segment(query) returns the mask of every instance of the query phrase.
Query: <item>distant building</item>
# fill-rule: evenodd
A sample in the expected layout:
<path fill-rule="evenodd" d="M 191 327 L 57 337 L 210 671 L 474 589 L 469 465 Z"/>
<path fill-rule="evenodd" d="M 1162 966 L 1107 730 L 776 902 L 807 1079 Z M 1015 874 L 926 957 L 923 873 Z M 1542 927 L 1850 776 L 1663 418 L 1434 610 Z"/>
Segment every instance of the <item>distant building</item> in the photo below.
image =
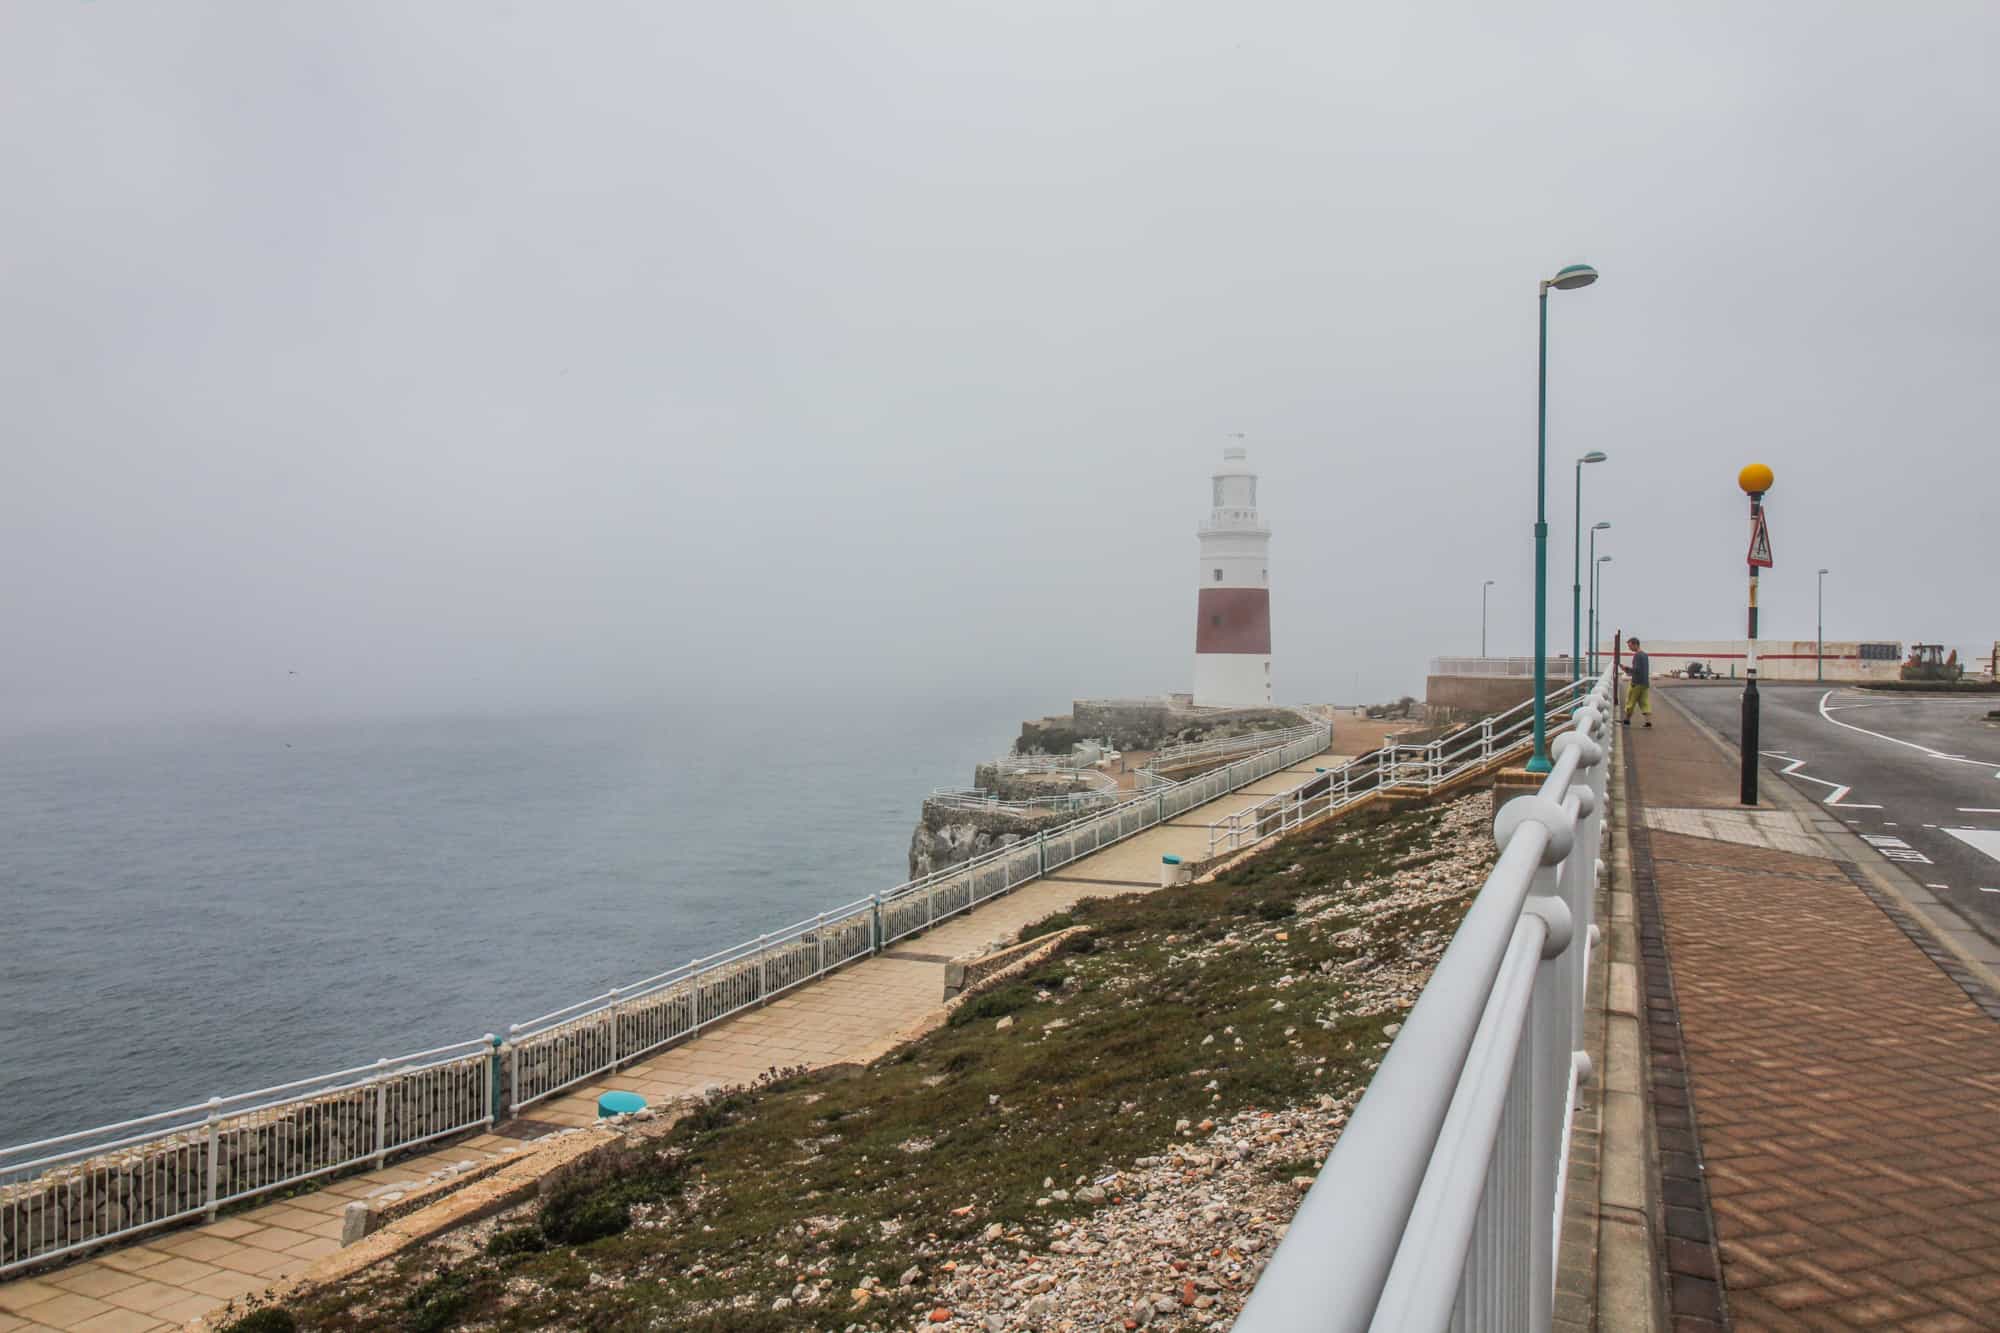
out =
<path fill-rule="evenodd" d="M 1825 640 L 1823 647 L 1815 640 L 1759 639 L 1756 652 L 1759 680 L 1780 682 L 1815 681 L 1846 683 L 1899 679 L 1904 653 L 1900 640 L 1855 641 Z M 1742 678 L 1746 672 L 1750 645 L 1747 640 L 1670 640 L 1641 634 L 1656 677 L 1685 675 L 1690 664 L 1699 664 L 1703 672 L 1723 678 Z M 1607 655 L 1612 651 L 1613 642 L 1607 639 L 1600 650 Z"/>
<path fill-rule="evenodd" d="M 1242 447 L 1229 447 L 1212 479 L 1212 511 L 1198 529 L 1200 552 L 1193 701 L 1200 706 L 1246 707 L 1267 704 L 1272 700 L 1268 548 L 1270 532 L 1257 516 L 1257 478 Z"/>

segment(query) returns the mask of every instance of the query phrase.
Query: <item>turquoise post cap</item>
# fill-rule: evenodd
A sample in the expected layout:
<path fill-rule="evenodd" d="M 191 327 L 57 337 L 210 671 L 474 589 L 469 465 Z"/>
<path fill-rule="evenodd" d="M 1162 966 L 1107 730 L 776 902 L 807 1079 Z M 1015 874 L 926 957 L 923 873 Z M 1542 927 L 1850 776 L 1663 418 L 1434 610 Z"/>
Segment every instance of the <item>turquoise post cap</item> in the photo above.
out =
<path fill-rule="evenodd" d="M 1324 767 L 1316 767 L 1315 770 L 1316 773 L 1324 773 L 1328 770 Z"/>
<path fill-rule="evenodd" d="M 1162 860 L 1163 864 L 1172 865 L 1177 865 L 1182 864 L 1182 858 L 1177 855 L 1168 854 L 1162 856 Z"/>
<path fill-rule="evenodd" d="M 610 1091 L 601 1095 L 598 1100 L 598 1118 L 604 1118 L 646 1109 L 647 1103 L 641 1095 L 627 1091 Z"/>

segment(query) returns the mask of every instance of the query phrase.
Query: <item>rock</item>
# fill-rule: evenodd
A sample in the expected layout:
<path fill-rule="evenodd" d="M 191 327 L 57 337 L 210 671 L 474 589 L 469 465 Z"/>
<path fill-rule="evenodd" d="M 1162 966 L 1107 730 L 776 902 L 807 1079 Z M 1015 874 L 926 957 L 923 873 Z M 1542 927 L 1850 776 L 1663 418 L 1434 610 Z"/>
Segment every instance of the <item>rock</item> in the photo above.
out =
<path fill-rule="evenodd" d="M 1302 1176 L 1293 1177 L 1292 1183 L 1299 1193 L 1303 1194 L 1309 1191 L 1314 1181 L 1314 1177 Z"/>
<path fill-rule="evenodd" d="M 922 1278 L 922 1271 L 920 1267 L 913 1265 L 902 1273 L 899 1279 L 899 1285 L 906 1288 L 912 1286 Z"/>
<path fill-rule="evenodd" d="M 1014 1025 L 1014 1017 L 1011 1015 L 1006 1015 L 999 1019 L 995 1024 L 996 1030 L 1004 1030 L 1010 1028 Z"/>
<path fill-rule="evenodd" d="M 935 1324 L 942 1324 L 950 1322 L 953 1317 L 952 1312 L 948 1309 L 940 1307 L 932 1310 L 928 1317 L 928 1322 Z"/>
<path fill-rule="evenodd" d="M 1391 1023 L 1383 1028 L 1384 1036 L 1392 1038 L 1396 1036 L 1402 1029 L 1402 1023 Z"/>

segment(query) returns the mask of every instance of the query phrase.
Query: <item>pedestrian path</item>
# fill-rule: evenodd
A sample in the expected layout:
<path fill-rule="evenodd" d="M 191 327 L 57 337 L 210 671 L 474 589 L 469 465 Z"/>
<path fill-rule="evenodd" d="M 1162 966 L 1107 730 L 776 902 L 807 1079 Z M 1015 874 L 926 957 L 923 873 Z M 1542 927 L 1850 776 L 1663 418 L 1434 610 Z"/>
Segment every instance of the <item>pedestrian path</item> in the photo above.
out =
<path fill-rule="evenodd" d="M 871 958 L 725 1022 L 688 1042 L 525 1110 L 526 1117 L 543 1125 L 580 1126 L 595 1122 L 597 1096 L 613 1088 L 638 1092 L 655 1103 L 721 1086 L 749 1083 L 771 1069 L 870 1061 L 894 1047 L 943 1004 L 945 961 L 1016 935 L 1022 926 L 1089 899 L 1158 887 L 1161 855 L 1205 856 L 1208 824 L 1295 784 L 1341 758 L 1328 751 L 1065 866 L 1056 877 L 1035 881 Z M 209 1313 L 232 1299 L 264 1290 L 338 1248 L 342 1210 L 351 1201 L 418 1184 L 438 1170 L 517 1149 L 519 1140 L 486 1133 L 439 1147 L 421 1156 L 197 1227 L 171 1231 L 32 1278 L 0 1283 L 0 1333 L 48 1329 L 112 1333 L 157 1333 Z"/>
<path fill-rule="evenodd" d="M 1804 846 L 1804 823 L 1738 807 L 1738 761 L 1689 720 L 1668 694 L 1654 729 L 1625 732 L 1635 881 L 1657 910 L 1660 938 L 1647 950 L 1645 988 L 1654 1036 L 1650 1081 L 1659 1134 L 1670 1299 L 1680 1328 L 1722 1327 L 1723 1308 L 1738 1329 L 1903 1328 L 1946 1331 L 2000 1328 L 2000 1026 L 1974 999 L 1992 997 L 1955 962 L 1949 976 L 1927 936 L 1823 845 Z M 1663 1040 L 1677 1004 L 1679 1041 Z"/>

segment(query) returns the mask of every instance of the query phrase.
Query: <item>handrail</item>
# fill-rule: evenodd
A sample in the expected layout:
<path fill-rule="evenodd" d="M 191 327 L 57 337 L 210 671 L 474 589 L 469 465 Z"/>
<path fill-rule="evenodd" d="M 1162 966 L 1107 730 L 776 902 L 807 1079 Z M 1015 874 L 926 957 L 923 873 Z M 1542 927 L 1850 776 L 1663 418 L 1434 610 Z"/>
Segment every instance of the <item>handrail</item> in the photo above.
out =
<path fill-rule="evenodd" d="M 1494 822 L 1499 857 L 1355 1110 L 1235 1325 L 1240 1333 L 1315 1330 L 1549 1327 L 1570 1111 L 1590 1063 L 1581 1050 L 1582 1000 L 1606 806 L 1612 687 L 1608 672 L 1592 681 L 1567 733 L 1554 742 L 1555 766 L 1534 795 L 1509 801 Z"/>
<path fill-rule="evenodd" d="M 1346 809 L 1384 787 L 1431 791 L 1532 742 L 1531 701 L 1422 745 L 1388 744 L 1210 824 L 1207 856 L 1245 849 L 1299 827 L 1303 822 Z M 1572 682 L 1555 690 L 1546 701 L 1546 716 L 1553 721 L 1571 714 L 1594 682 Z"/>
<path fill-rule="evenodd" d="M 397 1151 L 498 1120 L 886 947 L 1077 859 L 1323 751 L 1332 733 L 1325 725 L 1287 731 L 1293 738 L 1182 782 L 1098 793 L 1104 803 L 1040 834 L 950 866 L 508 1027 L 505 1041 L 489 1036 L 0 1150 L 0 1255 L 0 1274 L 216 1210 L 220 1205 L 383 1158 Z M 174 1192 L 146 1199 L 144 1209 L 78 1211 L 69 1196 L 79 1188 L 122 1199 L 132 1193 L 132 1179 L 156 1160 L 168 1163 L 154 1174 L 179 1181 Z M 261 1144 L 267 1120 L 294 1118 L 304 1132 L 283 1136 L 296 1151 L 280 1163 Z"/>

